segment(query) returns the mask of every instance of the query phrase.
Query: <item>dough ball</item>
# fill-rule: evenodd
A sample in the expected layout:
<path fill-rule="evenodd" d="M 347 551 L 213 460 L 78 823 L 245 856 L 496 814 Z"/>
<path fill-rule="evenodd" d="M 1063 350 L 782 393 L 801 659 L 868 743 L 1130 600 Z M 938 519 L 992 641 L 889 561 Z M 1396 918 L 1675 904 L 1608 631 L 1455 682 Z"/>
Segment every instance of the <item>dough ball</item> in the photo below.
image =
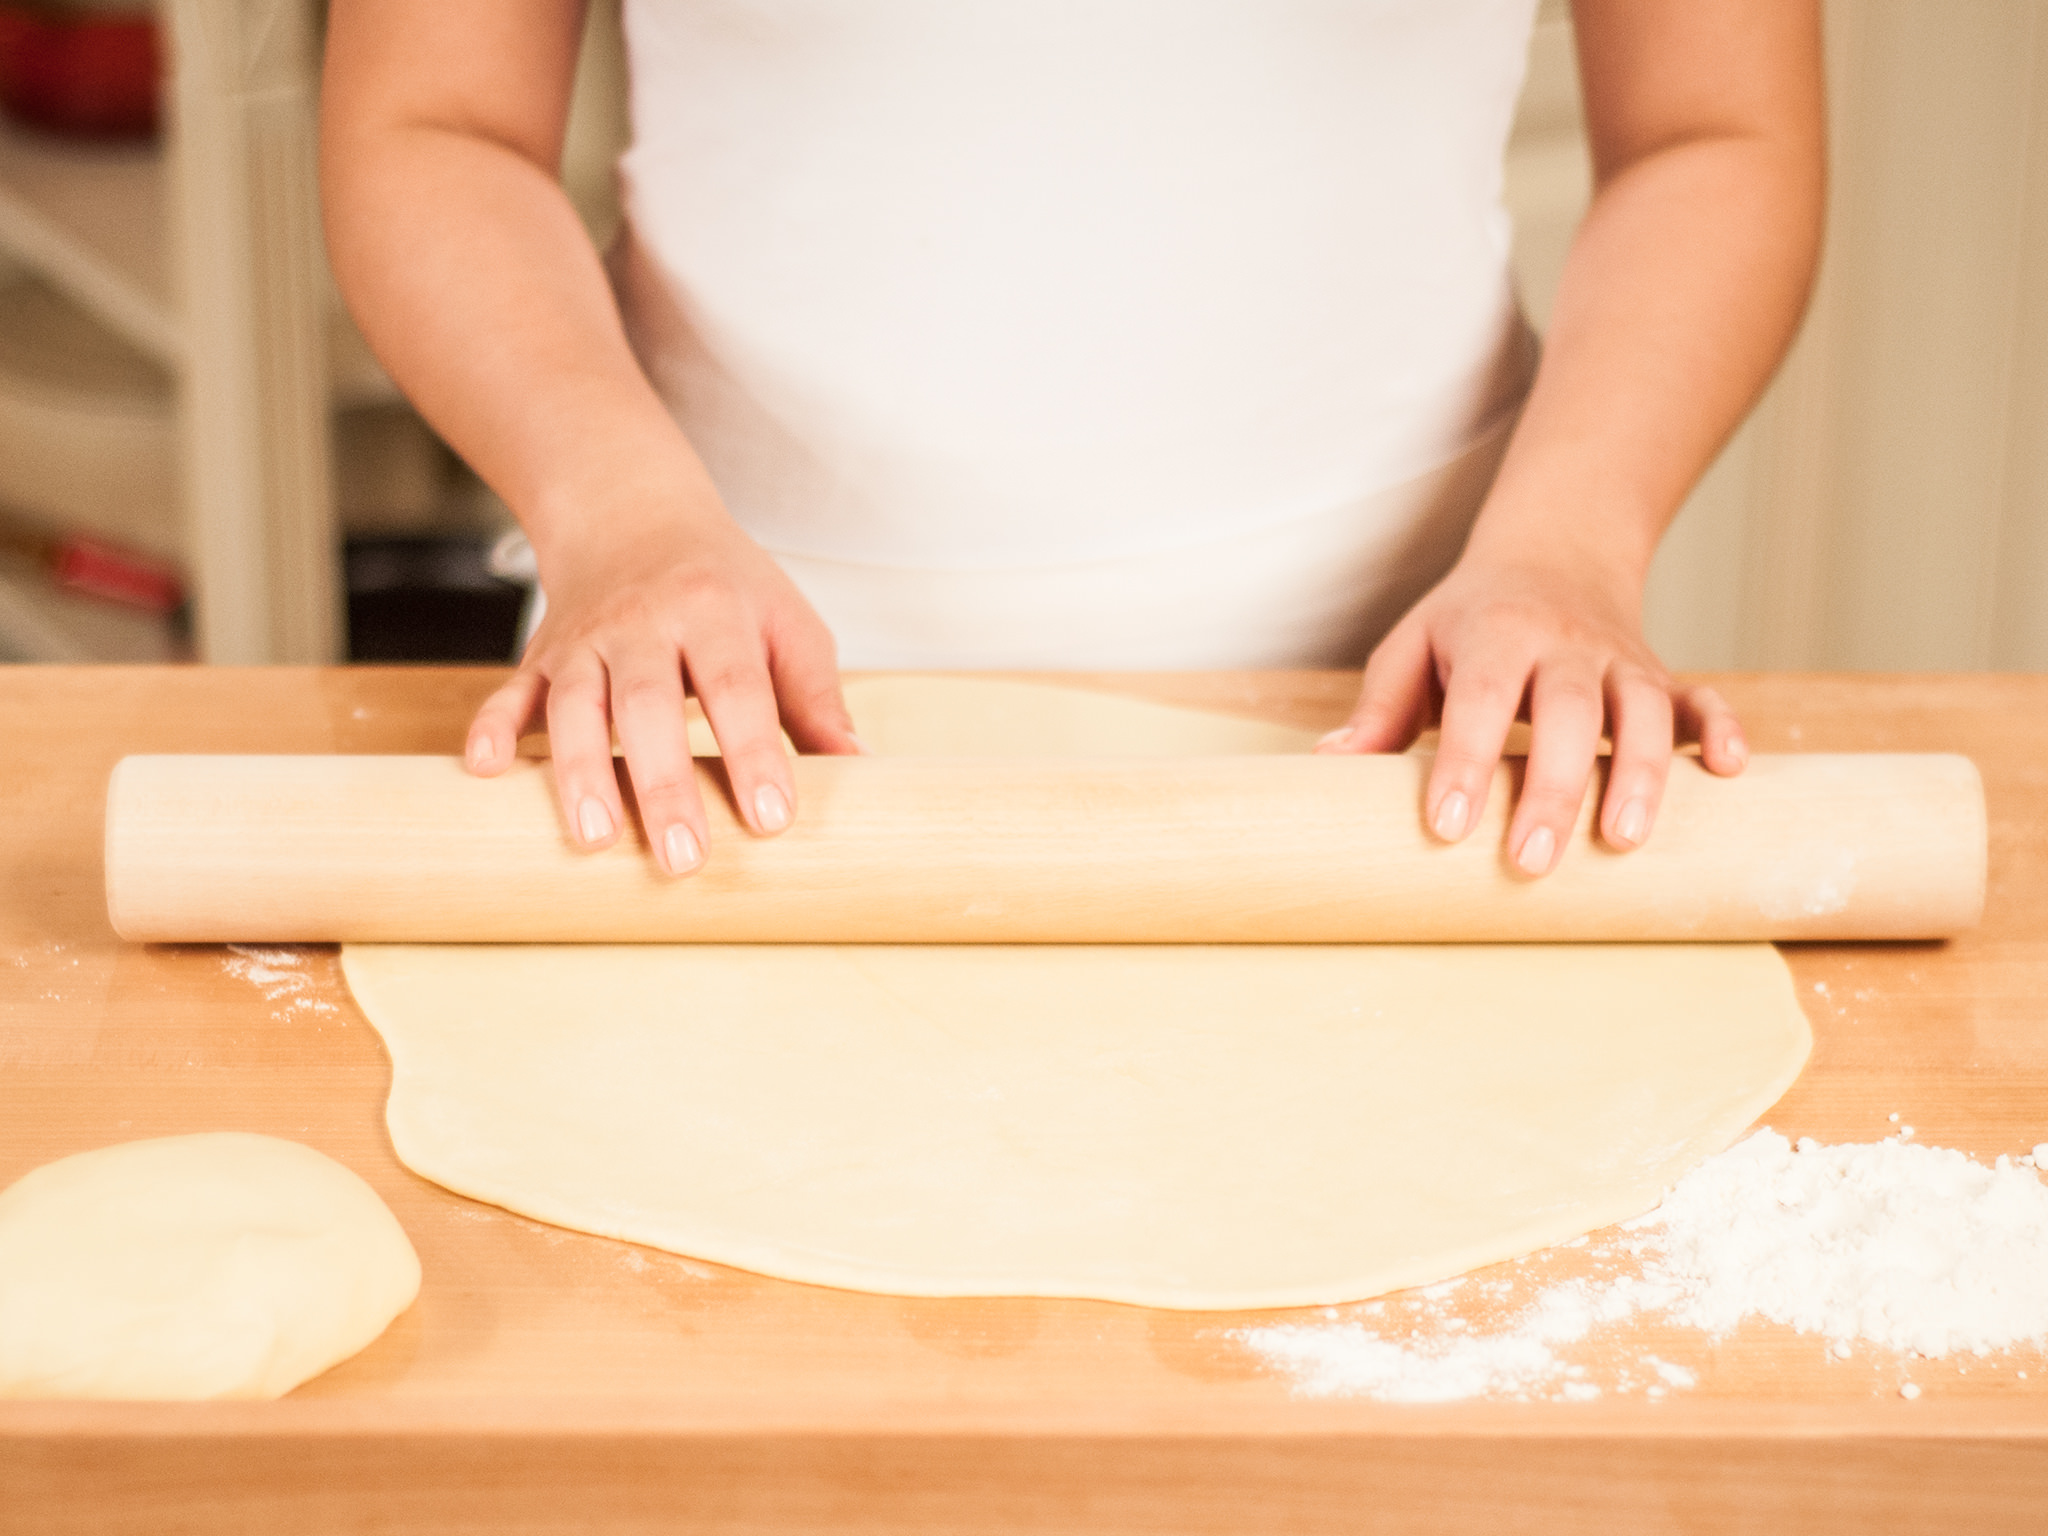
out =
<path fill-rule="evenodd" d="M 305 1145 L 250 1133 L 213 1133 L 129 1142 L 82 1153 L 37 1168 L 0 1193 L 0 1398 L 182 1399 L 275 1398 L 369 1345 L 417 1295 L 421 1267 L 401 1227 L 373 1190 L 355 1173 Z"/>

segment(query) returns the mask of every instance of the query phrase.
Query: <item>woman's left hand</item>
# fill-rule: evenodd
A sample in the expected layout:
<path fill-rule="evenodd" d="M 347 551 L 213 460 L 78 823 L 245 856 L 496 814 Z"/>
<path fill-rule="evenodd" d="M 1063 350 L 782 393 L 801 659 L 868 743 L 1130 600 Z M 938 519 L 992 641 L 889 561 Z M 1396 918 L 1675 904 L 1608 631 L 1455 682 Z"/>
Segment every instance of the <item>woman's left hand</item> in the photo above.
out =
<path fill-rule="evenodd" d="M 1651 834 L 1676 740 L 1697 739 L 1708 771 L 1737 774 L 1749 756 L 1736 716 L 1710 688 L 1677 686 L 1641 636 L 1641 592 L 1657 539 L 1757 396 L 1791 340 L 1815 269 L 1825 210 L 1825 102 L 1820 0 L 1572 0 L 1594 187 L 1550 307 L 1539 374 L 1461 561 L 1378 645 L 1351 721 L 1322 744 L 1323 752 L 1401 751 L 1437 716 L 1442 732 L 1422 810 L 1435 835 L 1456 842 L 1478 824 L 1511 724 L 1524 715 L 1533 727 L 1527 769 L 1504 849 L 1516 868 L 1535 876 L 1554 868 L 1582 809 L 1605 731 L 1613 759 L 1596 820 L 1601 837 L 1618 851 L 1640 846 Z"/>
<path fill-rule="evenodd" d="M 1467 555 L 1384 639 L 1369 659 L 1358 704 L 1347 723 L 1316 748 L 1325 754 L 1403 751 L 1436 718 L 1442 728 L 1422 807 L 1426 824 L 1443 841 L 1458 842 L 1476 825 L 1513 722 L 1524 717 L 1532 724 L 1527 770 L 1505 842 L 1509 857 L 1523 873 L 1537 877 L 1551 870 L 1576 824 L 1605 733 L 1612 741 L 1612 765 L 1597 821 L 1602 838 L 1619 851 L 1641 846 L 1654 825 L 1675 741 L 1698 741 L 1706 768 L 1721 775 L 1739 774 L 1749 756 L 1737 718 L 1712 688 L 1678 686 L 1642 639 L 1637 580 L 1578 550 Z"/>

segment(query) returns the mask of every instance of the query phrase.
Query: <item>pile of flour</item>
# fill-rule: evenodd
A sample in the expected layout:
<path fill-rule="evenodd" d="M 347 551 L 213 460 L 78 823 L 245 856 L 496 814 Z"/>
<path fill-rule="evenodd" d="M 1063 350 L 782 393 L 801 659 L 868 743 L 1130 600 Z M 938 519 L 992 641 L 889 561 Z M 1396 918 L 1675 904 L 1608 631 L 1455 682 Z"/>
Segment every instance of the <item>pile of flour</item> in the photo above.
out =
<path fill-rule="evenodd" d="M 1828 1146 L 1763 1130 L 1688 1174 L 1654 1211 L 1594 1241 L 1579 1239 L 1574 1263 L 1592 1271 L 1538 1286 L 1534 1298 L 1515 1307 L 1516 1280 L 1472 1277 L 1364 1306 L 1354 1320 L 1248 1328 L 1236 1337 L 1292 1376 L 1303 1393 L 1422 1403 L 1485 1396 L 1574 1400 L 1634 1389 L 1654 1397 L 1694 1385 L 1694 1372 L 1649 1354 L 1624 1363 L 1606 1388 L 1560 1352 L 1597 1331 L 1641 1316 L 1723 1337 L 1754 1317 L 1820 1336 L 1844 1359 L 1861 1343 L 1899 1354 L 1935 1357 L 2048 1345 L 2048 1189 L 2035 1170 L 2048 1167 L 2048 1143 L 1988 1167 L 1959 1152 L 1917 1145 L 1910 1126 L 1881 1143 Z"/>

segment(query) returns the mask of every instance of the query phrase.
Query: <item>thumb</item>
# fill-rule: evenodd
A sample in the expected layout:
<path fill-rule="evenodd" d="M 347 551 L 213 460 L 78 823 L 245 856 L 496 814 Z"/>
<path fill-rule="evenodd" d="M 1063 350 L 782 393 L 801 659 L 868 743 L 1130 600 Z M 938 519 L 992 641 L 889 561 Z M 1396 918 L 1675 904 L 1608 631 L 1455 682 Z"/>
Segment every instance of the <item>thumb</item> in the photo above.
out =
<path fill-rule="evenodd" d="M 834 646 L 830 636 L 819 624 L 816 634 L 793 638 L 771 648 L 770 670 L 783 728 L 800 754 L 859 755 L 868 751 L 854 733 L 853 722 L 842 693 Z"/>
<path fill-rule="evenodd" d="M 1431 644 L 1425 627 L 1411 616 L 1395 627 L 1372 653 L 1365 669 L 1358 702 L 1345 725 L 1324 738 L 1316 747 L 1317 752 L 1339 754 L 1399 752 L 1411 745 L 1428 720 L 1432 701 Z"/>

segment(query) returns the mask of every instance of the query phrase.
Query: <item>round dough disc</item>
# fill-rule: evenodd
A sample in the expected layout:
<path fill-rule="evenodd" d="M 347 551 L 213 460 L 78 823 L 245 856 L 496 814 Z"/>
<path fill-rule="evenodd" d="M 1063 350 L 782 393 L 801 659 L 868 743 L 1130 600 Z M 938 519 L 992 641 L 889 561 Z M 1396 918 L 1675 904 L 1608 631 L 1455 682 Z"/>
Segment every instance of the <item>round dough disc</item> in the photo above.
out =
<path fill-rule="evenodd" d="M 1440 1279 L 1643 1212 L 1689 1167 L 1729 1144 L 1796 1077 L 1811 1042 L 1784 964 L 1769 946 L 847 947 L 767 946 L 348 946 L 347 981 L 394 1058 L 388 1125 L 403 1161 L 447 1188 L 547 1221 L 797 1280 L 904 1294 L 1082 1296 L 1185 1309 L 1326 1304 Z"/>

